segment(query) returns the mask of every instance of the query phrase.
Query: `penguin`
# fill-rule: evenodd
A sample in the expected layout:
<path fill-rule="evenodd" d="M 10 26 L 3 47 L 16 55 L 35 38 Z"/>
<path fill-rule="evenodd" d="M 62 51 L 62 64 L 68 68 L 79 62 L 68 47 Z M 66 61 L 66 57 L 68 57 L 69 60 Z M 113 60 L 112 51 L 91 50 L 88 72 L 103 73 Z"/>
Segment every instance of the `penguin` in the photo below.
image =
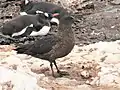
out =
<path fill-rule="evenodd" d="M 19 36 L 23 37 L 30 36 L 45 35 L 48 33 L 51 27 L 50 26 L 49 19 L 48 21 L 44 13 L 38 13 L 40 14 L 32 15 L 25 15 L 16 17 L 13 19 L 9 21 L 2 25 L 4 26 L 0 27 L 0 31 L 3 35 L 7 35 L 11 37 L 18 37 L 16 36 L 20 37 Z"/>
<path fill-rule="evenodd" d="M 57 17 L 49 18 L 51 23 L 51 25 L 57 24 L 58 26 L 59 24 L 59 19 L 65 15 L 68 14 L 67 10 L 62 7 L 59 6 L 51 3 L 49 2 L 35 2 L 27 0 L 21 0 L 20 4 L 21 12 L 20 10 L 20 15 L 34 14 L 41 13 L 46 13 L 44 12 L 54 14 L 60 14 L 55 16 Z"/>

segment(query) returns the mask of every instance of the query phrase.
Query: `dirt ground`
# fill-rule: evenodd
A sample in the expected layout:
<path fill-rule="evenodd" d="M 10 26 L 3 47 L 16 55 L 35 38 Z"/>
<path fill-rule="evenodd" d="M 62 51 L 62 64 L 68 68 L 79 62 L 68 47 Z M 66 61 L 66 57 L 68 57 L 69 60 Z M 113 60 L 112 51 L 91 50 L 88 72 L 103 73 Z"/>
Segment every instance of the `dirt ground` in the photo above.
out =
<path fill-rule="evenodd" d="M 75 14 L 74 15 L 76 18 L 75 22 L 73 26 L 73 29 L 75 34 L 76 44 L 80 45 L 84 45 L 101 41 L 111 41 L 118 40 L 120 37 L 120 28 L 119 30 L 120 24 L 119 26 L 120 18 L 120 5 L 115 5 L 110 3 L 110 1 L 105 0 L 92 0 L 92 4 L 91 7 L 81 8 L 83 9 L 76 8 Z M 13 18 L 20 14 L 19 13 L 20 9 L 18 4 L 15 3 L 18 1 L 6 0 L 2 0 L 0 6 L 0 14 L 1 12 L 0 19 L 0 25 L 1 25 L 5 22 L 12 18 Z"/>

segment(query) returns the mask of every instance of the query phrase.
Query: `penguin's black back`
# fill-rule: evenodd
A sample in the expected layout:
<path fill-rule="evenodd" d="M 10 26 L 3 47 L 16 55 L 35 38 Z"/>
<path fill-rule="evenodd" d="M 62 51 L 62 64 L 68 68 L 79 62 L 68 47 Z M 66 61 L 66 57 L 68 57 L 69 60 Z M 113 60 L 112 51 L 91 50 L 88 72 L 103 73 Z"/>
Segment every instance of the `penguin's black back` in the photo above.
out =
<path fill-rule="evenodd" d="M 23 7 L 21 7 L 21 11 L 24 12 L 25 12 L 29 14 L 36 14 L 36 12 L 37 10 L 45 12 L 54 14 L 55 13 L 59 13 L 60 14 L 59 17 L 61 17 L 68 12 L 64 9 L 64 8 L 59 6 L 55 4 L 53 4 L 49 2 L 29 2 L 28 4 Z"/>

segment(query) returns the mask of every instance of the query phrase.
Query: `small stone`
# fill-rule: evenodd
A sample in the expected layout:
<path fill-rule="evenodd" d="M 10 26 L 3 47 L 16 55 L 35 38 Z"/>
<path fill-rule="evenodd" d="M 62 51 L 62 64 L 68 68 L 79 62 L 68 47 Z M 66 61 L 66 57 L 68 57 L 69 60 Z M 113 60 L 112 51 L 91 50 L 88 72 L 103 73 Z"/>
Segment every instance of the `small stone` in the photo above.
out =
<path fill-rule="evenodd" d="M 86 70 L 82 71 L 81 74 L 82 78 L 86 78 L 86 79 L 90 77 L 90 73 Z"/>
<path fill-rule="evenodd" d="M 90 80 L 89 82 L 87 79 L 86 84 L 90 84 Z"/>
<path fill-rule="evenodd" d="M 17 65 L 12 65 L 12 68 L 15 70 L 17 70 Z"/>
<path fill-rule="evenodd" d="M 111 28 L 115 28 L 115 26 L 111 26 Z"/>
<path fill-rule="evenodd" d="M 104 62 L 107 56 L 102 57 L 100 58 L 101 62 Z"/>

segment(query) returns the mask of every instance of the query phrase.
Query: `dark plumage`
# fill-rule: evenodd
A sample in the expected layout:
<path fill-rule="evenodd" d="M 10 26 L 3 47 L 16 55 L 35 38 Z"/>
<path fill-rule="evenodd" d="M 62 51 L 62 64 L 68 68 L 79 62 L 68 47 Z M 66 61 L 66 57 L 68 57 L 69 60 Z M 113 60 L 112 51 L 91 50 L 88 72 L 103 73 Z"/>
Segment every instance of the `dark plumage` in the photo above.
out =
<path fill-rule="evenodd" d="M 17 52 L 18 53 L 31 55 L 35 57 L 47 60 L 50 62 L 50 66 L 52 71 L 52 74 L 54 77 L 53 64 L 52 64 L 53 62 L 56 68 L 58 73 L 60 73 L 60 72 L 56 64 L 55 60 L 58 58 L 64 57 L 65 56 L 69 54 L 73 48 L 74 46 L 74 35 L 72 31 L 71 25 L 73 21 L 73 18 L 69 16 L 64 16 L 64 17 L 60 19 L 60 23 L 57 34 L 53 35 L 55 34 L 44 36 L 40 39 L 36 40 L 35 42 L 24 45 L 21 46 L 15 49 Z"/>
<path fill-rule="evenodd" d="M 14 33 L 18 33 L 21 32 L 20 35 L 22 36 L 23 33 L 23 36 L 26 36 L 30 34 L 33 30 L 38 31 L 44 26 L 47 25 L 45 26 L 49 26 L 49 22 L 46 18 L 44 14 L 38 14 L 36 15 L 29 15 L 19 16 L 7 22 L 1 27 L 0 28 L 0 32 L 4 35 L 8 35 L 12 37 L 13 36 L 15 36 Z M 24 29 L 26 30 L 23 30 Z M 25 33 L 26 32 L 28 33 Z"/>
<path fill-rule="evenodd" d="M 66 14 L 68 14 L 67 10 L 62 7 L 59 6 L 51 3 L 49 2 L 34 2 L 27 0 L 21 0 L 21 5 L 20 3 L 21 11 L 22 12 L 26 12 L 28 14 L 36 14 L 36 11 L 41 11 L 53 14 L 58 13 L 59 13 L 59 16 L 57 16 L 54 18 L 60 19 L 62 17 Z M 57 21 L 52 20 L 52 18 L 49 17 L 49 19 L 51 19 L 51 25 L 52 23 L 56 24 L 54 23 L 60 24 L 56 22 Z M 26 4 L 24 3 L 27 2 Z"/>
<path fill-rule="evenodd" d="M 60 13 L 60 15 L 65 15 L 63 14 L 67 13 L 65 9 L 64 8 L 57 5 L 53 4 L 49 2 L 34 2 L 27 0 L 27 1 L 29 2 L 25 4 L 25 2 L 26 0 L 21 0 L 21 5 L 20 3 L 21 11 L 21 12 L 25 12 L 29 14 L 36 14 L 36 12 L 37 10 L 45 12 L 54 14 L 55 13 Z M 60 17 L 60 16 L 59 15 L 59 17 Z"/>

